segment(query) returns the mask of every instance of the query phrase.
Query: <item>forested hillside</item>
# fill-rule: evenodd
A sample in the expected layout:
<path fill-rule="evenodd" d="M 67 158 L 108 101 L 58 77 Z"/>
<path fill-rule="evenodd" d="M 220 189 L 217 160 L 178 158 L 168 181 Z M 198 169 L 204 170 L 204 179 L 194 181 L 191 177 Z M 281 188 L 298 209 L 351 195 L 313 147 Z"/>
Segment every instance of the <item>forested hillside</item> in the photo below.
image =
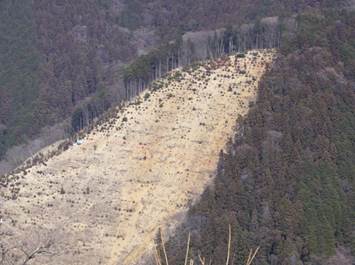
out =
<path fill-rule="evenodd" d="M 119 6 L 115 6 L 112 1 L 93 0 L 87 1 L 33 1 L 6 0 L 0 2 L 0 47 L 1 51 L 0 82 L 0 159 L 9 147 L 23 142 L 38 134 L 41 128 L 48 125 L 53 125 L 69 117 L 83 106 L 88 107 L 90 104 L 92 116 L 97 116 L 120 99 L 120 83 L 116 77 L 119 73 L 119 66 L 130 61 L 137 55 L 137 51 L 149 37 L 140 36 L 139 44 L 133 34 L 118 25 L 116 19 L 120 11 Z"/>
<path fill-rule="evenodd" d="M 67 120 L 65 127 L 58 127 L 59 132 L 47 133 L 55 140 L 54 135 L 62 135 L 81 128 L 110 107 L 125 99 L 127 95 L 124 90 L 122 71 L 122 67 L 140 54 L 178 38 L 187 31 L 214 29 L 229 26 L 237 26 L 243 23 L 256 22 L 266 16 L 290 17 L 291 14 L 307 9 L 326 8 L 334 6 L 341 7 L 348 1 L 332 1 L 328 0 L 280 1 L 273 0 L 263 1 L 209 1 L 205 0 L 193 1 L 189 0 L 183 1 L 102 0 L 54 1 L 33 0 L 24 2 L 19 0 L 3 0 L 0 4 L 0 48 L 1 52 L 0 77 L 0 159 L 4 157 L 6 151 L 12 146 L 27 142 L 39 134 L 42 128 Z M 12 156 L 16 159 L 17 153 L 13 152 Z M 18 153 L 25 153 L 22 148 Z"/>
<path fill-rule="evenodd" d="M 39 51 L 36 45 L 36 34 L 33 16 L 32 7 L 29 1 L 15 1 L 10 5 L 10 1 L 1 1 L 0 4 L 0 91 L 0 159 L 8 147 L 19 142 L 25 131 L 29 134 L 33 134 L 31 122 L 34 120 L 34 102 L 38 96 L 39 92 L 39 65 L 41 60 Z"/>
<path fill-rule="evenodd" d="M 229 25 L 237 25 L 243 23 L 247 23 L 254 22 L 264 17 L 275 16 L 287 17 L 307 9 L 321 9 L 333 7 L 341 8 L 348 5 L 349 1 L 345 0 L 336 1 L 330 0 L 266 0 L 243 0 L 239 1 L 229 0 L 185 0 L 181 1 L 169 0 L 156 0 L 152 1 L 130 0 L 123 0 L 126 5 L 124 10 L 126 15 L 121 21 L 122 25 L 135 28 L 149 24 L 157 28 L 159 35 L 164 39 L 173 37 L 182 32 L 220 28 Z"/>
<path fill-rule="evenodd" d="M 32 160 L 32 165 L 26 164 L 14 174 L 10 174 L 4 182 L 0 178 L 0 265 L 23 265 L 22 261 L 37 249 L 43 250 L 31 256 L 32 264 L 55 265 L 94 265 L 98 264 L 113 265 L 134 265 L 144 257 L 153 254 L 154 237 L 161 226 L 165 230 L 171 230 L 183 221 L 183 217 L 193 202 L 197 200 L 213 177 L 218 162 L 220 149 L 225 147 L 226 140 L 233 135 L 234 119 L 236 115 L 246 115 L 257 94 L 258 82 L 267 68 L 274 60 L 275 50 L 270 49 L 250 52 L 239 57 L 233 55 L 214 61 L 208 61 L 177 70 L 156 82 L 156 86 L 142 93 L 123 108 L 110 110 L 112 114 L 74 144 L 64 143 L 57 150 L 55 145 L 49 148 L 55 152 L 55 156 L 40 156 Z M 54 255 L 46 255 L 47 251 Z"/>
<path fill-rule="evenodd" d="M 235 135 L 230 141 L 226 152 L 221 152 L 214 182 L 203 194 L 198 203 L 192 206 L 184 223 L 167 244 L 170 265 L 184 264 L 187 233 L 191 232 L 191 249 L 188 256 L 200 265 L 199 254 L 216 265 L 225 264 L 229 224 L 232 229 L 231 265 L 242 265 L 251 248 L 261 247 L 255 261 L 255 265 L 354 265 L 355 247 L 355 28 L 355 12 L 349 7 L 353 0 L 180 0 L 77 0 L 73 1 L 19 0 L 1 0 L 0 5 L 0 161 L 10 147 L 33 140 L 46 127 L 66 121 L 58 130 L 68 134 L 81 130 L 109 108 L 140 93 L 156 80 L 177 67 L 189 65 L 199 59 L 218 58 L 232 53 L 261 48 L 278 48 L 276 61 L 261 79 L 257 102 L 248 104 L 251 109 L 246 117 L 236 117 Z M 45 223 L 52 218 L 48 228 L 63 227 L 69 231 L 59 243 L 71 253 L 62 261 L 65 265 L 74 257 L 83 263 L 102 257 L 93 253 L 84 261 L 65 239 L 72 238 L 72 245 L 80 249 L 101 252 L 115 264 L 118 252 L 98 247 L 105 240 L 114 247 L 123 237 L 119 232 L 113 234 L 111 217 L 121 210 L 139 220 L 142 212 L 133 210 L 133 206 L 146 200 L 133 198 L 128 208 L 104 208 L 113 201 L 122 199 L 118 191 L 122 174 L 127 177 L 128 197 L 136 190 L 151 184 L 138 178 L 137 185 L 132 184 L 130 172 L 144 168 L 134 164 L 126 170 L 126 149 L 112 150 L 125 144 L 129 135 L 137 135 L 130 143 L 135 155 L 130 160 L 151 166 L 146 156 L 141 157 L 141 129 L 136 121 L 148 122 L 158 133 L 165 124 L 167 136 L 186 127 L 175 128 L 169 121 L 172 106 L 183 124 L 188 115 L 178 110 L 181 104 L 163 105 L 176 99 L 159 81 L 150 88 L 168 93 L 159 99 L 151 110 L 152 119 L 145 119 L 144 110 L 135 116 L 135 104 L 130 105 L 127 117 L 120 116 L 101 131 L 93 131 L 91 137 L 100 139 L 99 146 L 88 138 L 86 144 L 72 147 L 54 170 L 42 160 L 35 171 L 20 170 L 15 177 L 2 178 L 0 193 L 6 200 L 8 218 L 4 221 L 12 230 L 5 233 L 11 243 L 17 243 L 11 234 L 14 230 L 23 238 L 28 227 L 39 228 L 37 221 L 26 222 L 30 212 Z M 70 212 L 70 224 L 78 215 L 79 210 L 97 235 L 91 249 L 77 244 L 84 226 L 79 221 L 68 227 L 60 218 Z M 97 209 L 95 217 L 109 227 L 103 238 L 90 209 L 82 206 L 80 199 L 85 195 Z M 199 114 L 184 96 L 194 93 L 189 83 L 184 94 L 176 98 L 192 109 L 187 113 L 196 115 L 195 122 L 199 121 Z M 226 73 L 218 73 L 215 78 L 228 78 L 210 89 L 229 102 L 233 97 L 225 97 L 224 91 L 218 92 L 229 79 Z M 159 152 L 163 161 L 155 174 L 143 172 L 142 176 L 160 177 L 167 153 Z M 200 138 L 181 146 L 199 146 L 204 143 L 203 134 Z M 179 188 L 179 181 L 172 185 L 175 175 L 165 178 L 171 188 Z M 101 202 L 109 190 L 116 194 L 114 199 Z M 88 184 L 94 180 L 104 187 L 95 191 Z M 22 223 L 14 224 L 11 212 L 19 215 Z M 192 78 L 191 84 L 203 89 L 203 82 L 199 83 Z M 148 104 L 151 96 L 148 92 L 141 102 Z M 185 172 L 196 172 L 192 162 Z M 224 125 L 225 118 L 212 121 Z M 117 132 L 126 126 L 133 131 Z M 17 193 L 20 188 L 24 190 L 17 199 Z M 159 122 L 161 112 L 166 119 Z M 240 59 L 245 59 L 244 53 L 239 53 Z M 127 227 L 134 223 L 126 219 Z M 149 230 L 149 240 L 155 237 Z M 180 80 L 179 75 L 168 78 Z M 112 135 L 104 135 L 106 128 Z M 198 128 L 206 126 L 198 122 Z M 102 174 L 108 178 L 101 181 Z M 101 215 L 103 207 L 107 214 Z M 141 193 L 150 198 L 150 193 Z M 48 218 L 43 218 L 44 209 Z"/>
<path fill-rule="evenodd" d="M 228 224 L 232 226 L 232 264 L 242 264 L 251 248 L 261 247 L 255 264 L 339 264 L 353 264 L 355 251 L 354 223 L 355 217 L 355 74 L 355 12 L 324 12 L 303 13 L 297 17 L 298 26 L 297 33 L 292 38 L 284 39 L 278 59 L 273 68 L 264 76 L 256 105 L 238 128 L 235 136 L 231 141 L 228 152 L 221 155 L 215 184 L 205 192 L 199 203 L 191 209 L 185 224 L 169 244 L 170 264 L 180 264 L 185 258 L 187 232 L 192 232 L 192 248 L 190 255 L 198 262 L 198 255 L 211 259 L 214 264 L 224 264 L 227 250 Z"/>

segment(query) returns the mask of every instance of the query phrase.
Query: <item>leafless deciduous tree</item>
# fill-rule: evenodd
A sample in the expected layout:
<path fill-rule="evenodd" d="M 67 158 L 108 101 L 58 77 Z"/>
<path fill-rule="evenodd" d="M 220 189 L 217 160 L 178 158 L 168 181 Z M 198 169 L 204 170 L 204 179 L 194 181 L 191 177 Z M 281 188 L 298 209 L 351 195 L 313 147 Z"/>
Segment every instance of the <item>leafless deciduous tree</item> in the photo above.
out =
<path fill-rule="evenodd" d="M 24 242 L 20 242 L 16 245 L 11 246 L 6 243 L 0 242 L 0 265 L 27 265 L 33 260 L 43 255 L 53 255 L 52 248 L 54 244 L 54 240 L 48 236 L 41 236 L 38 234 L 36 234 L 30 237 L 29 237 L 28 241 Z"/>

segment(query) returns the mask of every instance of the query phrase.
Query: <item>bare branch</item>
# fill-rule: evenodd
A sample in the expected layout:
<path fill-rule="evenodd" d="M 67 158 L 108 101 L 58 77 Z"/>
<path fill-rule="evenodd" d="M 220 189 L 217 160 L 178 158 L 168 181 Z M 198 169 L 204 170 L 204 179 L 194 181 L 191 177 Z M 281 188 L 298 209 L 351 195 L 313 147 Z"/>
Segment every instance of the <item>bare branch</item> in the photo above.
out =
<path fill-rule="evenodd" d="M 257 247 L 257 248 L 254 253 L 250 259 L 248 259 L 247 265 L 251 265 L 254 259 L 257 254 L 257 252 L 258 252 L 260 247 Z M 252 253 L 252 250 L 251 251 Z"/>
<path fill-rule="evenodd" d="M 160 230 L 161 241 L 164 254 L 165 258 L 166 265 L 169 265 L 168 259 L 165 247 L 165 244 L 162 232 L 162 230 Z"/>
<path fill-rule="evenodd" d="M 201 265 L 205 265 L 205 258 L 202 258 L 199 252 L 198 256 L 201 263 Z"/>
<path fill-rule="evenodd" d="M 41 241 L 39 235 L 37 235 L 37 239 L 38 243 L 34 249 L 31 249 L 31 246 L 36 244 L 27 242 L 16 246 L 10 247 L 6 247 L 0 244 L 0 265 L 16 265 L 14 264 L 23 265 L 27 265 L 31 260 L 35 259 L 38 255 L 45 254 L 53 254 L 49 250 L 53 244 L 52 240 Z M 23 261 L 20 262 L 18 261 L 19 259 Z"/>
<path fill-rule="evenodd" d="M 187 265 L 189 251 L 190 241 L 190 231 L 188 235 L 187 247 L 186 252 L 184 265 Z"/>
<path fill-rule="evenodd" d="M 154 254 L 156 262 L 156 265 L 161 265 L 161 258 L 157 249 L 157 247 L 155 244 L 155 250 Z"/>
<path fill-rule="evenodd" d="M 227 256 L 226 265 L 229 265 L 230 254 L 231 242 L 231 226 L 229 223 L 229 232 L 228 243 L 228 247 Z"/>

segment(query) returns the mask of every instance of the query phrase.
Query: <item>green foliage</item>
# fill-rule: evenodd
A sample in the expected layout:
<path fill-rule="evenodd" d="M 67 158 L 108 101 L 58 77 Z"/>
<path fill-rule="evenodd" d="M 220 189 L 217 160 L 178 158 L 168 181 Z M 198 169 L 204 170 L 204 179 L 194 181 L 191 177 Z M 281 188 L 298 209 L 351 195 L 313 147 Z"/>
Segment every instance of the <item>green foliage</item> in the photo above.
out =
<path fill-rule="evenodd" d="M 342 226 L 343 221 L 346 217 L 346 201 L 341 191 L 341 188 L 339 184 L 339 177 L 334 169 L 335 169 L 334 165 L 325 164 L 325 163 L 318 166 L 308 165 L 304 171 L 307 174 L 299 184 L 302 186 L 299 192 L 299 196 L 304 205 L 304 237 L 307 239 L 311 252 L 320 255 L 324 254 L 329 255 L 334 254 L 335 243 L 337 239 L 342 240 L 341 231 L 335 231 Z M 335 238 L 337 234 L 340 238 Z"/>
<path fill-rule="evenodd" d="M 150 93 L 146 92 L 148 93 L 145 93 L 144 98 L 144 100 L 148 100 L 150 97 Z"/>
<path fill-rule="evenodd" d="M 311 14 L 306 13 L 299 16 L 297 21 L 298 25 L 297 40 L 299 48 L 306 48 L 314 46 L 327 46 L 327 35 L 326 37 L 327 32 L 322 30 L 327 26 L 326 19 L 322 14 L 314 13 L 309 13 Z"/>
<path fill-rule="evenodd" d="M 225 251 L 225 234 L 220 231 L 229 221 L 237 231 L 235 240 L 247 248 L 262 246 L 256 264 L 317 264 L 314 258 L 325 259 L 334 254 L 337 246 L 345 246 L 355 252 L 354 222 L 355 218 L 355 94 L 355 72 L 348 71 L 348 67 L 353 64 L 353 49 L 355 30 L 351 22 L 355 21 L 355 13 L 345 12 L 331 13 L 328 9 L 326 14 L 316 13 L 303 13 L 297 18 L 299 26 L 295 34 L 288 39 L 283 39 L 283 48 L 274 66 L 262 79 L 257 103 L 239 127 L 243 131 L 243 136 L 237 136 L 228 153 L 221 155 L 216 178 L 212 189 L 206 191 L 198 204 L 193 207 L 186 222 L 190 224 L 196 220 L 203 220 L 193 240 L 195 242 L 194 251 L 201 251 L 203 256 L 211 257 L 214 263 L 222 265 Z M 242 264 L 242 260 L 235 259 L 233 265 Z M 243 255 L 245 251 L 239 247 L 235 250 Z M 176 260 L 180 261 L 178 257 L 183 256 L 183 252 L 176 255 Z M 178 248 L 172 242 L 174 250 Z"/>
<path fill-rule="evenodd" d="M 178 82 L 182 80 L 182 76 L 183 77 L 181 72 L 180 71 L 176 71 L 171 77 L 173 80 Z"/>

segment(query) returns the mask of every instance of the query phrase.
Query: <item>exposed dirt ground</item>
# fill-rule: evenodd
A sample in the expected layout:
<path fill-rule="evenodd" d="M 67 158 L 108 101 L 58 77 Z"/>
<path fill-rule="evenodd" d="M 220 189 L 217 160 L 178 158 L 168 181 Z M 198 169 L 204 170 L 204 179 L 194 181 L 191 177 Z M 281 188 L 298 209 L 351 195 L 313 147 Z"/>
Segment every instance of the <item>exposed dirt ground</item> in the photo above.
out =
<path fill-rule="evenodd" d="M 94 265 L 101 264 L 134 264 L 144 255 L 151 251 L 158 228 L 162 227 L 168 234 L 173 232 L 175 227 L 183 221 L 186 212 L 191 204 L 199 198 L 206 186 L 211 183 L 217 165 L 219 153 L 233 133 L 236 118 L 247 113 L 250 101 L 255 101 L 259 79 L 273 60 L 274 50 L 249 52 L 245 58 L 228 57 L 215 62 L 204 63 L 187 71 L 177 70 L 170 74 L 168 78 L 157 82 L 162 88 L 147 95 L 144 91 L 135 104 L 133 102 L 117 113 L 117 117 L 95 129 L 85 137 L 80 145 L 74 145 L 68 150 L 50 159 L 44 164 L 35 166 L 27 170 L 27 174 L 19 173 L 20 179 L 17 184 L 20 189 L 17 200 L 6 198 L 7 190 L 0 190 L 0 240 L 11 246 L 29 243 L 28 249 L 36 245 L 38 234 L 43 241 L 47 237 L 52 238 L 54 243 L 50 253 L 38 255 L 31 264 L 61 265 L 76 264 Z"/>

